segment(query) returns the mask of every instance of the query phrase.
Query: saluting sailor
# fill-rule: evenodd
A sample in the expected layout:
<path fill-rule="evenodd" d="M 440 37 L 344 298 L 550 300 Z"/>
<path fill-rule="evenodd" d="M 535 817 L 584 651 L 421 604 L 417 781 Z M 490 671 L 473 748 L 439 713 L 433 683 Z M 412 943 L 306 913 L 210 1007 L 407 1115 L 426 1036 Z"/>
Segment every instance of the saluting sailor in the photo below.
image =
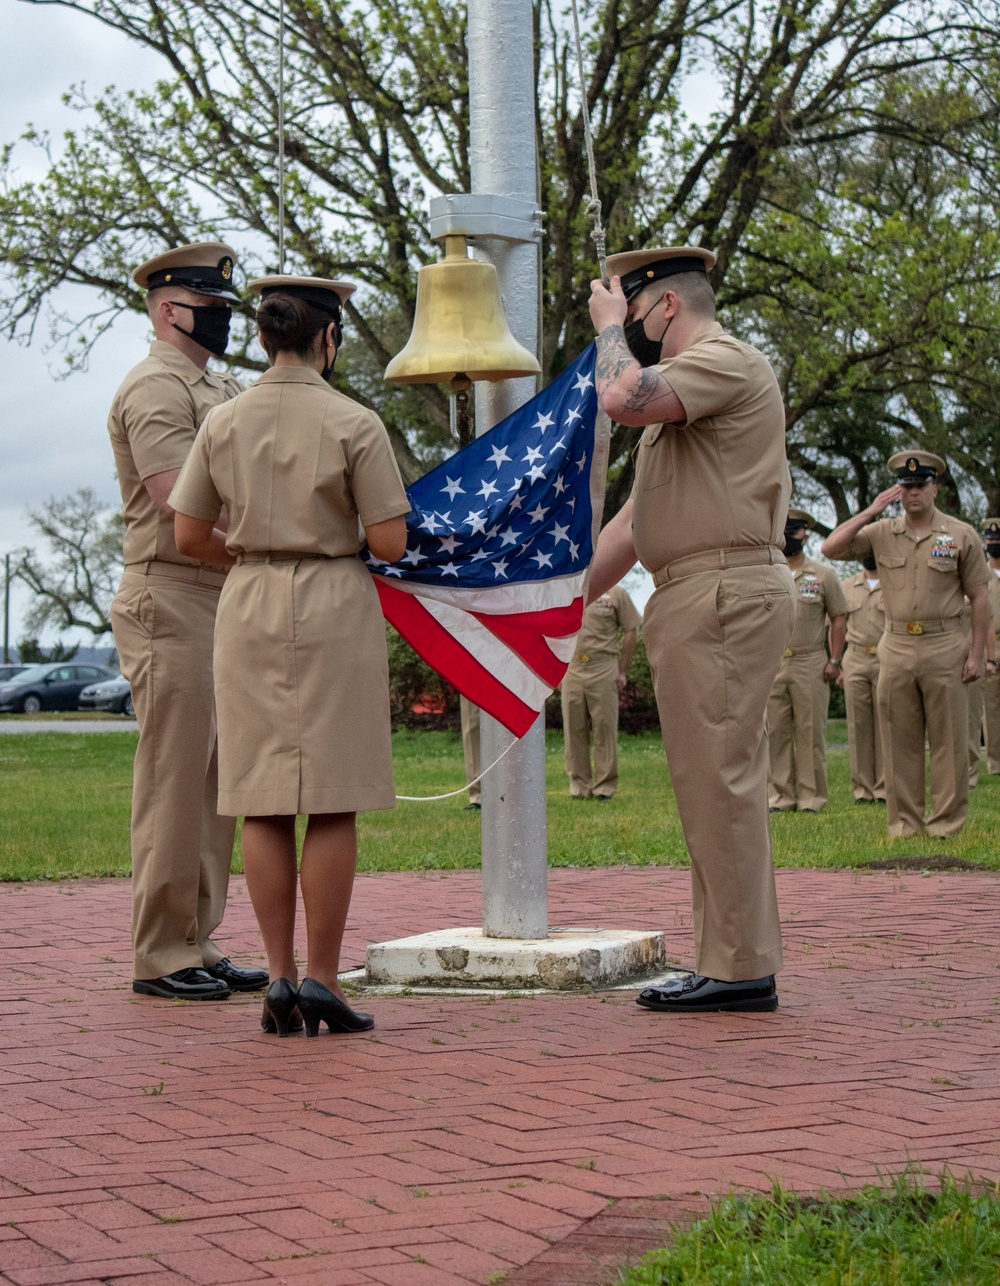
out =
<path fill-rule="evenodd" d="M 913 450 L 896 453 L 887 463 L 898 482 L 878 496 L 864 512 L 840 525 L 825 541 L 821 551 L 831 559 L 861 558 L 873 553 L 881 581 L 887 628 L 879 646 L 878 706 L 883 743 L 889 834 L 896 837 L 920 834 L 951 837 L 960 831 L 967 816 L 969 792 L 967 685 L 985 673 L 989 573 L 977 532 L 967 524 L 936 509 L 937 481 L 945 471 L 945 461 L 931 452 Z M 930 785 L 933 807 L 925 817 L 925 734 L 930 746 Z M 886 507 L 900 499 L 905 513 L 899 519 L 881 518 Z M 961 623 L 966 596 L 971 608 L 971 639 L 967 639 Z"/>
<path fill-rule="evenodd" d="M 207 412 L 241 392 L 236 378 L 208 370 L 208 358 L 225 354 L 232 315 L 234 251 L 226 244 L 211 242 L 182 246 L 151 259 L 135 270 L 133 280 L 145 290 L 155 338 L 146 357 L 128 373 L 116 394 L 108 423 L 124 507 L 124 574 L 110 613 L 123 675 L 129 679 L 140 733 L 134 768 L 131 829 L 134 971 L 134 991 L 169 998 L 226 999 L 232 990 L 260 990 L 267 982 L 265 971 L 235 968 L 211 938 L 225 913 L 235 822 L 217 814 L 217 771 L 212 654 L 216 609 L 227 572 L 213 560 L 203 561 L 178 552 L 168 496 Z"/>

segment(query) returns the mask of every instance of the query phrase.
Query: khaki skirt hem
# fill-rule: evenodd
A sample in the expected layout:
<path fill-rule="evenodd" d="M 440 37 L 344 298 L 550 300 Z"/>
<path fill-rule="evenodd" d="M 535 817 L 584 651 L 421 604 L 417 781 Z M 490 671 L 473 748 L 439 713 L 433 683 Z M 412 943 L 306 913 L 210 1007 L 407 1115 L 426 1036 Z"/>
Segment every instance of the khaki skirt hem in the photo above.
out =
<path fill-rule="evenodd" d="M 218 799 L 218 811 L 223 817 L 297 815 L 389 810 L 396 807 L 394 790 L 387 792 L 384 785 L 367 788 L 345 788 L 323 791 L 306 791 L 293 798 L 285 791 L 220 791 Z"/>

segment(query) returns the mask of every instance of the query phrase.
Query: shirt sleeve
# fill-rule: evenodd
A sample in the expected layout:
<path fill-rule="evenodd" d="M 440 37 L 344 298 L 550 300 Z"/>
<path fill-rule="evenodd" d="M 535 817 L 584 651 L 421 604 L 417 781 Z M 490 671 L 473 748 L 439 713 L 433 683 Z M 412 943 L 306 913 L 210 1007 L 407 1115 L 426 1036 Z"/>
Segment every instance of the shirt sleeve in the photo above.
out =
<path fill-rule="evenodd" d="M 847 614 L 848 606 L 843 588 L 832 569 L 827 568 L 824 580 L 825 602 L 827 615 L 831 618 Z"/>
<path fill-rule="evenodd" d="M 749 373 L 746 355 L 736 344 L 724 342 L 700 343 L 657 367 L 684 406 L 685 426 L 720 413 L 742 400 L 749 388 Z"/>
<path fill-rule="evenodd" d="M 960 578 L 963 590 L 967 591 L 982 585 L 988 585 L 991 573 L 978 538 L 973 532 L 963 541 L 959 560 Z"/>
<path fill-rule="evenodd" d="M 641 624 L 641 618 L 628 593 L 619 587 L 616 606 L 620 628 L 626 632 L 637 630 Z"/>
<path fill-rule="evenodd" d="M 168 498 L 168 504 L 178 513 L 204 521 L 214 522 L 219 517 L 223 503 L 211 476 L 209 435 L 213 412 L 209 412 L 199 432 Z"/>
<path fill-rule="evenodd" d="M 859 560 L 874 553 L 874 548 L 872 536 L 877 523 L 868 523 L 853 538 L 847 551 L 839 561 L 844 561 L 852 559 Z"/>
<path fill-rule="evenodd" d="M 128 392 L 121 410 L 121 421 L 137 471 L 143 481 L 153 475 L 182 468 L 197 431 L 190 393 L 182 379 L 166 370 L 153 372 L 136 382 Z"/>
<path fill-rule="evenodd" d="M 350 488 L 362 526 L 366 527 L 408 513 L 411 506 L 406 494 L 385 427 L 376 415 L 365 412 L 359 416 L 358 422 L 351 436 L 347 454 Z"/>

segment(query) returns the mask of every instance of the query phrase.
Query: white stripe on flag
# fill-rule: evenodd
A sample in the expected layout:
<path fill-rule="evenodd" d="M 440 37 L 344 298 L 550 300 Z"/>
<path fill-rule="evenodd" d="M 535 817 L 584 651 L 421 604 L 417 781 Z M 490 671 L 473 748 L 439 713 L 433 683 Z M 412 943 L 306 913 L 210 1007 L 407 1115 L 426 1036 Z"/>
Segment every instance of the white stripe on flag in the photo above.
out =
<path fill-rule="evenodd" d="M 569 606 L 582 595 L 585 572 L 581 571 L 572 576 L 543 581 L 525 581 L 483 589 L 430 585 L 389 578 L 388 582 L 396 589 L 415 594 L 424 602 L 430 599 L 471 612 L 487 614 L 517 614 Z"/>
<path fill-rule="evenodd" d="M 553 653 L 559 660 L 568 664 L 572 660 L 575 653 L 578 635 L 574 633 L 570 636 L 559 638 L 544 637 L 545 642 Z"/>
<path fill-rule="evenodd" d="M 545 683 L 504 643 L 464 610 L 420 596 L 423 606 L 464 648 L 500 682 L 532 709 L 541 710 L 552 690 L 551 686 Z"/>

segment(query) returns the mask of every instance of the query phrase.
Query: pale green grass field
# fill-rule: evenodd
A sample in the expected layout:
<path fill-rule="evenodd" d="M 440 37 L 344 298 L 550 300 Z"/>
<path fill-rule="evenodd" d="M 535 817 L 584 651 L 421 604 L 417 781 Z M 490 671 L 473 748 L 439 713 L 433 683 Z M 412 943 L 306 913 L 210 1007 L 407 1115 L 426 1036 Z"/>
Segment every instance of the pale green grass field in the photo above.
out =
<path fill-rule="evenodd" d="M 128 826 L 134 732 L 115 734 L 38 734 L 0 737 L 0 880 L 128 875 Z M 569 801 L 560 733 L 549 733 L 547 747 L 548 851 L 552 866 L 652 865 L 684 866 L 688 859 L 658 735 L 622 736 L 620 744 L 621 787 L 611 805 Z M 845 868 L 896 856 L 954 855 L 985 869 L 1000 869 L 1000 777 L 983 776 L 972 798 L 969 822 L 956 841 L 924 838 L 890 842 L 885 832 L 885 809 L 855 806 L 851 797 L 844 726 L 834 720 L 830 730 L 830 803 L 820 815 L 780 814 L 772 818 L 776 864 L 783 866 Z M 433 803 L 404 803 L 391 812 L 365 814 L 360 819 L 360 868 L 367 871 L 468 868 L 479 864 L 479 814 L 464 810 L 464 797 Z M 461 744 L 457 734 L 398 732 L 394 738 L 397 790 L 404 795 L 436 794 L 461 786 L 463 779 Z"/>

